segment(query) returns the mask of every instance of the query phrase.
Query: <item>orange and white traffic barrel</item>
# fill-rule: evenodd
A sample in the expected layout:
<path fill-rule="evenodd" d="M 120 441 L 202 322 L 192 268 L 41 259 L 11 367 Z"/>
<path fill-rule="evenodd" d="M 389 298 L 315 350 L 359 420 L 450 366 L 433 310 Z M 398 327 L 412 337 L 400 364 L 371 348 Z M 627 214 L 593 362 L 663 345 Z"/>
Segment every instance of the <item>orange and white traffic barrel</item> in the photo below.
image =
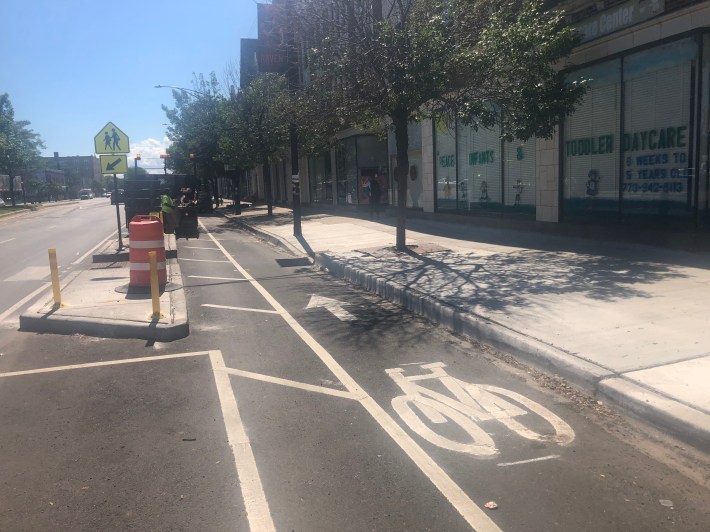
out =
<path fill-rule="evenodd" d="M 167 284 L 167 277 L 163 225 L 158 217 L 151 215 L 135 215 L 129 224 L 129 256 L 130 278 L 129 287 L 145 287 L 150 286 L 150 274 L 149 251 L 156 251 L 158 280 L 159 284 L 163 285 Z"/>

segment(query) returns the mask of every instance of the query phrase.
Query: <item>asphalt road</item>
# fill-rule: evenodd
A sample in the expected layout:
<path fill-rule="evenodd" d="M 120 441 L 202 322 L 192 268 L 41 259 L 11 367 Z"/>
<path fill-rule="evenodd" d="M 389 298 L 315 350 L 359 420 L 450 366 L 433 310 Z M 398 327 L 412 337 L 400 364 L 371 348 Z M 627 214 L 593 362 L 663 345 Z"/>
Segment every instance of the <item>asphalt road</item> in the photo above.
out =
<path fill-rule="evenodd" d="M 0 529 L 7 530 L 438 530 L 708 530 L 708 464 L 662 442 L 648 442 L 649 434 L 553 378 L 538 373 L 467 339 L 457 337 L 395 306 L 340 281 L 214 218 L 203 218 L 209 233 L 177 243 L 189 309 L 191 336 L 171 344 L 6 332 L 0 336 L 0 373 L 28 370 L 27 374 L 0 378 L 0 454 L 4 457 L 0 479 Z M 685 464 L 668 459 L 681 454 Z M 495 500 L 497 510 L 483 506 Z"/>
<path fill-rule="evenodd" d="M 94 246 L 117 231 L 115 208 L 107 198 L 96 198 L 90 200 L 52 203 L 30 213 L 0 218 L 0 303 L 0 322 L 8 310 L 17 302 L 34 293 L 50 280 L 48 248 L 56 248 L 60 277 L 70 273 Z"/>

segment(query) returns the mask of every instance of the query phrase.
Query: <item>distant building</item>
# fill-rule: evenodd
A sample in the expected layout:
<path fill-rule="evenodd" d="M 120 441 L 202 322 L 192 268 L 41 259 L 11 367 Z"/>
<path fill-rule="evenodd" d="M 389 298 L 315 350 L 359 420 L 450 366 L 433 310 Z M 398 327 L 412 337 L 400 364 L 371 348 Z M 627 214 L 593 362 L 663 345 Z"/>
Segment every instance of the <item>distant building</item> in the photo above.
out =
<path fill-rule="evenodd" d="M 18 171 L 25 186 L 25 200 L 30 201 L 43 201 L 51 197 L 55 199 L 74 199 L 79 197 L 79 190 L 87 188 L 94 189 L 97 182 L 101 184 L 102 176 L 99 159 L 93 155 L 85 156 L 72 156 L 60 157 L 56 151 L 53 157 L 41 157 L 31 166 Z M 20 187 L 15 187 L 16 195 L 21 192 Z"/>
<path fill-rule="evenodd" d="M 83 156 L 59 156 L 57 151 L 53 157 L 41 157 L 45 167 L 49 169 L 62 170 L 65 176 L 68 197 L 78 197 L 78 190 L 86 188 L 93 188 L 95 180 L 101 182 L 102 176 L 99 158 L 93 155 Z"/>

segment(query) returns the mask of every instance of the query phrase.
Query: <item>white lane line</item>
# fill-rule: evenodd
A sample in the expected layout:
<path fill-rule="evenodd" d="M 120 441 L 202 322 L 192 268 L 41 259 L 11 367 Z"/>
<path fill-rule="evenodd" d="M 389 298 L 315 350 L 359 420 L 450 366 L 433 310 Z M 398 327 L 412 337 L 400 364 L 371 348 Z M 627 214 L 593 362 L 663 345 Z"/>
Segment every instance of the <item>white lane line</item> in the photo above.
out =
<path fill-rule="evenodd" d="M 43 291 L 48 290 L 51 286 L 51 282 L 43 284 L 38 288 L 13 305 L 0 315 L 0 323 L 4 321 L 7 317 L 13 313 Z M 81 272 L 73 272 L 61 281 L 60 290 L 64 288 L 78 276 Z"/>
<path fill-rule="evenodd" d="M 238 307 L 221 305 L 213 304 L 203 304 L 200 306 L 215 308 L 231 310 L 235 310 L 253 312 L 261 313 L 278 314 L 278 311 L 272 310 L 256 309 L 252 308 Z"/>
<path fill-rule="evenodd" d="M 275 527 L 273 522 L 260 478 L 251 446 L 239 413 L 238 406 L 222 355 L 220 351 L 210 351 L 209 353 L 229 443 L 235 460 L 236 469 L 251 531 L 275 531 Z"/>
<path fill-rule="evenodd" d="M 561 455 L 549 455 L 547 456 L 524 460 L 514 462 L 502 463 L 497 464 L 497 466 L 502 467 L 506 467 L 516 465 L 532 463 L 542 461 L 559 458 Z"/>
<path fill-rule="evenodd" d="M 236 261 L 206 228 L 200 220 L 203 230 L 244 277 L 248 279 L 254 288 L 273 306 L 289 325 L 314 352 L 338 379 L 350 392 L 361 398 L 360 403 L 430 480 L 467 522 L 478 532 L 500 532 L 500 528 L 492 521 L 421 447 L 414 440 L 406 431 L 399 426 L 375 400 L 371 398 L 337 362 L 286 310 L 283 306 L 240 265 Z"/>
<path fill-rule="evenodd" d="M 21 281 L 41 281 L 51 274 L 49 263 L 45 266 L 29 266 L 9 277 L 4 280 L 10 282 Z"/>
<path fill-rule="evenodd" d="M 242 278 L 220 277 L 206 276 L 190 275 L 187 277 L 192 278 L 200 279 L 217 280 L 218 280 L 241 281 L 243 282 L 248 280 Z"/>
<path fill-rule="evenodd" d="M 359 398 L 350 392 L 294 381 L 272 376 L 245 371 L 236 369 L 228 368 L 227 373 L 238 376 L 271 383 L 320 393 L 353 400 L 359 400 Z"/>
<path fill-rule="evenodd" d="M 86 253 L 76 260 L 70 264 L 75 265 L 81 262 L 107 241 L 114 236 L 114 233 L 111 233 L 110 235 L 100 242 Z"/>
<path fill-rule="evenodd" d="M 14 238 L 7 239 L 9 240 L 0 241 L 0 244 L 2 244 L 15 240 L 16 238 L 12 237 Z"/>
<path fill-rule="evenodd" d="M 177 260 L 184 261 L 192 261 L 201 262 L 222 263 L 226 263 L 230 261 L 218 260 L 198 259 L 183 258 L 181 257 Z"/>
<path fill-rule="evenodd" d="M 0 322 L 4 321 L 9 315 L 13 313 L 22 306 L 38 294 L 47 289 L 51 286 L 51 283 L 44 283 L 38 288 L 13 305 L 0 315 Z"/>
<path fill-rule="evenodd" d="M 90 363 L 51 367 L 4 373 L 0 373 L 0 377 L 8 377 L 29 375 L 71 370 L 107 366 L 136 363 L 181 358 L 200 356 L 209 354 L 209 352 L 190 352 L 186 353 L 165 355 L 127 359 L 120 359 Z"/>

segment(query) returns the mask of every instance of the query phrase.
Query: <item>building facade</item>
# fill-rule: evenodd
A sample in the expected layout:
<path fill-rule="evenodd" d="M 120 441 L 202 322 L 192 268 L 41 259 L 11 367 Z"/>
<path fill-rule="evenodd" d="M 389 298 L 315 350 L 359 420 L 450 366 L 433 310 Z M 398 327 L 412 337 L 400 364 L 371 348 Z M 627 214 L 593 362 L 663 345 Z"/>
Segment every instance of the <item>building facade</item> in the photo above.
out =
<path fill-rule="evenodd" d="M 589 90 L 576 112 L 562 121 L 553 139 L 532 139 L 526 142 L 501 142 L 498 131 L 472 130 L 462 125 L 422 124 L 426 147 L 430 128 L 434 159 L 432 180 L 435 184 L 425 205 L 425 211 L 526 217 L 545 222 L 566 221 L 642 225 L 677 230 L 706 227 L 710 224 L 708 164 L 708 118 L 710 114 L 710 34 L 706 33 L 710 19 L 710 2 L 664 2 L 660 0 L 632 0 L 624 2 L 579 2 L 567 5 L 570 21 L 582 35 L 583 42 L 564 65 L 569 81 L 587 80 Z"/>
<path fill-rule="evenodd" d="M 431 213 L 508 217 L 539 222 L 571 222 L 691 231 L 710 227 L 710 1 L 684 0 L 573 0 L 559 4 L 583 40 L 561 68 L 569 81 L 586 80 L 589 89 L 575 113 L 563 120 L 552 139 L 504 142 L 497 130 L 475 130 L 462 124 L 446 124 L 428 120 L 410 126 L 410 140 L 407 207 Z M 385 140 L 353 130 L 340 134 L 334 150 L 301 160 L 302 201 L 309 204 L 358 205 L 368 203 L 362 184 L 375 172 L 387 191 L 382 203 L 395 203 L 397 196 L 395 176 L 396 153 L 393 135 Z M 291 190 L 274 178 L 274 197 L 290 202 Z M 275 167 L 272 175 L 289 176 L 287 171 Z"/>

